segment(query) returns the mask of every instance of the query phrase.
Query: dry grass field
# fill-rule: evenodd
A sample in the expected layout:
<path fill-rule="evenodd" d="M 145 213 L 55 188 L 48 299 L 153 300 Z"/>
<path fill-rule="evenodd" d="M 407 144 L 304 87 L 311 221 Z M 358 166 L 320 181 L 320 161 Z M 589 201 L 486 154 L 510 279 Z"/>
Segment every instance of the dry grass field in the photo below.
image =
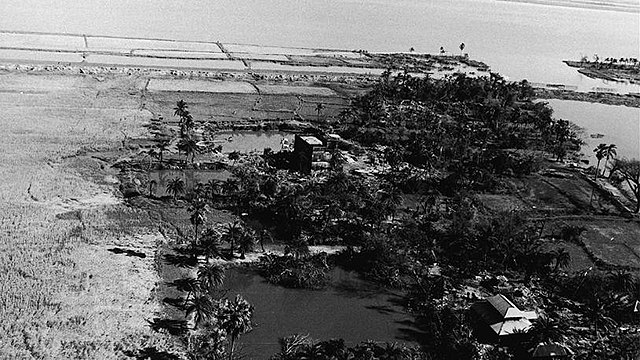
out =
<path fill-rule="evenodd" d="M 120 146 L 124 133 L 134 137 L 150 114 L 140 110 L 136 79 L 128 77 L 99 81 L 91 77 L 12 74 L 0 74 L 0 121 L 4 131 L 0 145 L 0 301 L 0 359 L 66 359 L 75 358 L 98 359 L 122 358 L 122 351 L 149 347 L 170 348 L 174 345 L 166 338 L 150 331 L 146 321 L 160 309 L 153 292 L 158 280 L 154 258 L 156 242 L 163 241 L 159 234 L 147 230 L 150 220 L 146 215 L 123 206 L 114 191 L 112 170 L 95 160 L 73 156 L 87 149 L 107 149 Z M 144 258 L 109 252 L 114 247 L 132 249 L 145 254 Z"/>

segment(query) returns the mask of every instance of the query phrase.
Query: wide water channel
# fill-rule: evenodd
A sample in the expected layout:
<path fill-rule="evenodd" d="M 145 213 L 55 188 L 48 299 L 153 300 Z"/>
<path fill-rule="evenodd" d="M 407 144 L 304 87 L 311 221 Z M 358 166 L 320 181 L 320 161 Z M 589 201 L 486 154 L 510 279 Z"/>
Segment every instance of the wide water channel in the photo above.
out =
<path fill-rule="evenodd" d="M 600 143 L 616 144 L 618 157 L 640 159 L 640 108 L 635 108 L 565 100 L 546 100 L 554 110 L 554 118 L 569 120 L 583 129 L 582 138 L 585 142 L 582 148 L 585 158 L 590 160 L 590 165 L 595 165 L 597 161 L 592 150 Z"/>
<path fill-rule="evenodd" d="M 600 58 L 640 57 L 640 17 L 637 12 L 596 10 L 492 0 L 272 0 L 219 0 L 214 2 L 206 0 L 179 1 L 175 0 L 90 0 L 61 2 L 57 0 L 1 0 L 0 12 L 3 16 L 0 29 L 189 40 L 232 42 L 264 45 L 354 49 L 365 49 L 371 51 L 408 51 L 412 46 L 419 52 L 437 53 L 441 46 L 451 53 L 459 53 L 458 44 L 465 42 L 465 50 L 472 58 L 486 61 L 493 69 L 514 80 L 527 79 L 534 82 L 568 84 L 587 91 L 593 87 L 616 88 L 625 92 L 640 92 L 640 85 L 623 85 L 586 78 L 560 61 L 599 54 Z"/>

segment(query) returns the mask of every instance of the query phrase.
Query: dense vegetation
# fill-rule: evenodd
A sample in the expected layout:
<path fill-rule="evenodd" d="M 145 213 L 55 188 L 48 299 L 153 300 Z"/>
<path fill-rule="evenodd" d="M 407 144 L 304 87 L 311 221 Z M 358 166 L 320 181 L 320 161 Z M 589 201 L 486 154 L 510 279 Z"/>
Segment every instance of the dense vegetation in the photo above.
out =
<path fill-rule="evenodd" d="M 284 256 L 265 255 L 257 265 L 267 280 L 288 287 L 322 288 L 330 282 L 329 271 L 334 265 L 357 271 L 373 282 L 407 290 L 406 307 L 415 317 L 422 334 L 416 337 L 421 350 L 365 344 L 349 349 L 340 341 L 313 342 L 296 336 L 282 340 L 282 352 L 273 359 L 313 358 L 324 359 L 397 358 L 454 359 L 497 359 L 522 358 L 532 346 L 542 341 L 566 341 L 569 335 L 596 339 L 591 351 L 580 359 L 619 358 L 620 354 L 638 353 L 638 336 L 619 332 L 601 335 L 615 324 L 638 323 L 628 310 L 639 291 L 638 282 L 629 272 L 569 274 L 563 271 L 570 259 L 568 252 L 553 245 L 556 237 L 575 242 L 582 229 L 567 227 L 550 233 L 541 231 L 545 225 L 528 219 L 526 212 L 487 210 L 478 198 L 478 194 L 510 192 L 509 178 L 529 176 L 539 170 L 549 155 L 560 161 L 581 145 L 568 121 L 552 119 L 552 111 L 543 103 L 531 101 L 532 90 L 526 82 L 510 83 L 495 74 L 482 78 L 471 78 L 459 73 L 441 80 L 414 78 L 404 73 L 392 78 L 387 72 L 370 92 L 354 100 L 352 106 L 339 117 L 319 127 L 335 130 L 350 142 L 354 153 L 367 154 L 370 165 L 368 174 L 344 172 L 341 162 L 335 162 L 332 169 L 306 176 L 290 171 L 291 154 L 267 152 L 262 156 L 233 156 L 232 179 L 199 184 L 188 194 L 178 179 L 169 183 L 168 192 L 188 202 L 195 233 L 187 250 L 194 256 L 227 258 L 241 256 L 266 239 L 277 239 L 287 245 Z M 526 340 L 506 348 L 481 346 L 470 330 L 466 315 L 466 303 L 453 301 L 450 295 L 480 274 L 484 279 L 481 286 L 492 291 L 502 277 L 531 288 L 541 295 L 546 314 L 529 333 Z M 182 306 L 193 318 L 195 328 L 210 319 L 207 335 L 222 324 L 214 305 L 195 305 L 204 293 L 200 278 L 187 281 L 191 289 Z M 243 220 L 230 224 L 221 232 L 205 226 L 209 208 L 225 208 Z M 347 249 L 334 256 L 309 254 L 309 246 L 314 244 L 343 245 Z M 232 356 L 234 339 L 251 326 L 237 333 L 227 331 L 223 335 L 230 339 L 227 353 Z M 192 131 L 187 120 L 182 121 L 181 136 L 187 139 Z M 569 332 L 568 326 L 592 328 L 593 332 Z M 194 153 L 182 144 L 188 160 Z M 261 224 L 258 228 L 247 225 L 249 221 Z M 185 103 L 176 109 L 184 115 Z M 621 169 L 634 169 L 623 162 Z"/>

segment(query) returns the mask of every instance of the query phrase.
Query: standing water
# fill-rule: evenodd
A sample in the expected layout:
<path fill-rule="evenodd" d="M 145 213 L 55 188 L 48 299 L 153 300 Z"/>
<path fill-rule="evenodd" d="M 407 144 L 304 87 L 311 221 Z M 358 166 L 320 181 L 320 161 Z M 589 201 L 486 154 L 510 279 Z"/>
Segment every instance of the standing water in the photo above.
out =
<path fill-rule="evenodd" d="M 633 158 L 640 159 L 640 109 L 636 108 L 565 100 L 546 100 L 554 110 L 554 117 L 568 120 L 585 129 L 582 137 L 585 143 L 581 149 L 592 166 L 597 162 L 593 150 L 599 143 L 616 144 L 619 158 Z"/>
<path fill-rule="evenodd" d="M 323 340 L 342 337 L 349 347 L 368 340 L 388 342 L 415 342 L 415 337 L 422 333 L 413 326 L 412 317 L 405 312 L 400 304 L 403 298 L 398 294 L 387 291 L 360 279 L 356 275 L 337 268 L 332 272 L 333 282 L 328 289 L 316 291 L 312 290 L 290 289 L 270 284 L 263 278 L 252 271 L 239 268 L 232 268 L 228 270 L 224 288 L 228 289 L 228 296 L 232 298 L 237 294 L 241 295 L 255 307 L 254 318 L 255 327 L 253 331 L 240 337 L 239 342 L 244 354 L 249 358 L 267 358 L 280 350 L 278 343 L 278 338 L 296 334 L 308 334 L 312 339 Z"/>
<path fill-rule="evenodd" d="M 593 87 L 613 87 L 626 92 L 640 92 L 640 85 L 611 84 L 585 77 L 560 61 L 599 54 L 600 58 L 640 57 L 640 18 L 637 5 L 622 11 L 596 10 L 490 0 L 456 0 L 444 1 L 422 0 L 276 0 L 272 1 L 254 0 L 185 1 L 169 0 L 87 0 L 62 3 L 58 0 L 1 0 L 0 13 L 3 17 L 0 29 L 174 39 L 247 43 L 266 45 L 358 49 L 373 51 L 407 51 L 412 47 L 419 52 L 438 52 L 441 46 L 449 53 L 460 53 L 458 45 L 464 41 L 469 57 L 487 62 L 493 69 L 514 80 L 527 79 L 532 82 L 561 83 L 588 90 Z"/>

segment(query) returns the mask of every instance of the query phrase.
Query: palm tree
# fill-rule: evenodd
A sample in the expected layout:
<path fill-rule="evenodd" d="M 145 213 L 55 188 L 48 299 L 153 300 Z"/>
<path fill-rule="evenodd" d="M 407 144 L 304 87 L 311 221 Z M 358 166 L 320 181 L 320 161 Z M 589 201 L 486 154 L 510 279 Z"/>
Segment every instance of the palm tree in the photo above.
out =
<path fill-rule="evenodd" d="M 232 223 L 228 223 L 225 228 L 225 233 L 222 238 L 228 242 L 229 242 L 229 250 L 232 258 L 235 246 L 235 242 L 240 238 L 242 234 L 242 230 L 243 230 L 239 221 L 235 221 Z"/>
<path fill-rule="evenodd" d="M 320 103 L 317 104 L 315 109 L 317 114 L 317 118 L 319 119 L 324 109 L 324 104 L 320 102 Z"/>
<path fill-rule="evenodd" d="M 184 299 L 184 306 L 186 306 L 189 300 L 197 294 L 201 292 L 200 283 L 197 279 L 188 277 L 187 278 L 183 278 L 175 280 L 169 284 L 176 287 L 176 290 L 187 293 Z"/>
<path fill-rule="evenodd" d="M 255 243 L 255 237 L 253 233 L 248 229 L 244 229 L 241 234 L 238 240 L 239 251 L 241 252 L 240 258 L 243 259 L 245 258 L 245 253 L 250 251 L 253 250 L 253 247 Z"/>
<path fill-rule="evenodd" d="M 189 136 L 188 135 L 195 125 L 192 117 L 188 109 L 188 105 L 183 100 L 179 100 L 176 104 L 176 106 L 174 109 L 174 116 L 180 117 L 180 133 L 181 137 Z"/>
<path fill-rule="evenodd" d="M 594 180 L 597 180 L 597 178 L 599 174 L 599 165 L 601 161 L 605 156 L 606 148 L 607 150 L 607 145 L 603 143 L 600 143 L 593 151 L 598 161 L 597 163 L 595 175 Z"/>
<path fill-rule="evenodd" d="M 607 168 L 607 164 L 610 158 L 615 158 L 616 154 L 617 156 L 616 145 L 614 144 L 609 144 L 604 151 L 605 161 L 605 163 L 603 167 L 603 177 L 605 173 Z"/>
<path fill-rule="evenodd" d="M 616 290 L 625 293 L 631 293 L 636 287 L 636 281 L 634 277 L 630 272 L 623 270 L 618 270 L 610 275 L 610 279 Z"/>
<path fill-rule="evenodd" d="M 224 330 L 230 338 L 229 355 L 229 360 L 233 360 L 233 355 L 235 344 L 235 342 L 240 335 L 252 330 L 252 324 L 251 320 L 253 315 L 254 307 L 239 295 L 238 294 L 233 302 L 226 300 L 220 304 L 216 317 L 220 328 Z"/>
<path fill-rule="evenodd" d="M 185 306 L 186 317 L 193 315 L 194 325 L 194 330 L 198 325 L 199 323 L 210 318 L 214 312 L 214 307 L 210 297 L 208 295 L 197 292 L 193 296 L 186 301 Z"/>
<path fill-rule="evenodd" d="M 233 178 L 227 178 L 222 185 L 222 188 L 225 193 L 225 194 L 230 195 L 235 194 L 239 189 L 239 182 L 237 179 Z"/>
<path fill-rule="evenodd" d="M 240 154 L 238 151 L 234 151 L 230 153 L 229 152 L 228 158 L 233 161 L 233 165 L 235 165 L 240 158 Z"/>
<path fill-rule="evenodd" d="M 205 255 L 205 261 L 208 265 L 211 255 L 212 256 L 220 257 L 220 234 L 213 229 L 209 228 L 204 231 L 201 235 L 200 244 L 195 246 Z"/>
<path fill-rule="evenodd" d="M 599 330 L 604 329 L 605 331 L 610 329 L 616 325 L 616 322 L 612 318 L 607 315 L 607 307 L 608 305 L 606 301 L 602 301 L 598 296 L 599 295 L 594 295 L 587 305 L 585 315 L 590 321 L 593 325 L 595 334 L 599 339 L 600 337 Z"/>
<path fill-rule="evenodd" d="M 463 53 L 463 49 L 464 51 L 465 45 L 463 41 L 459 46 L 461 53 L 462 55 Z"/>
<path fill-rule="evenodd" d="M 616 161 L 617 173 L 621 175 L 623 179 L 627 182 L 627 184 L 636 198 L 636 204 L 635 213 L 640 213 L 640 160 L 634 159 L 631 160 L 623 159 Z"/>
<path fill-rule="evenodd" d="M 562 248 L 554 251 L 552 253 L 555 263 L 555 264 L 553 272 L 555 273 L 560 268 L 565 268 L 569 266 L 571 259 L 570 254 L 566 249 Z"/>
<path fill-rule="evenodd" d="M 188 161 L 190 155 L 191 157 L 191 163 L 194 163 L 195 159 L 195 155 L 200 152 L 201 152 L 202 148 L 195 139 L 189 136 L 186 136 L 179 141 L 178 147 L 180 150 L 185 152 L 186 156 L 186 161 Z"/>
<path fill-rule="evenodd" d="M 165 139 L 158 142 L 155 147 L 156 148 L 156 152 L 158 155 L 159 163 L 162 164 L 163 162 L 163 156 L 165 151 L 169 151 L 171 153 L 177 151 L 176 146 L 174 142 L 166 139 Z"/>
<path fill-rule="evenodd" d="M 166 188 L 166 192 L 173 196 L 174 200 L 176 199 L 178 195 L 183 194 L 185 191 L 185 184 L 184 180 L 181 179 L 183 178 L 176 177 L 168 182 Z"/>
<path fill-rule="evenodd" d="M 174 107 L 174 116 L 182 117 L 184 115 L 189 113 L 188 108 L 188 106 L 185 101 L 181 100 L 180 100 L 176 102 L 176 107 Z"/>
<path fill-rule="evenodd" d="M 188 210 L 191 214 L 190 217 L 190 221 L 194 227 L 195 236 L 194 238 L 194 242 L 197 246 L 198 242 L 198 227 L 206 222 L 207 218 L 206 215 L 208 211 L 208 205 L 203 201 L 197 198 L 190 206 Z"/>
<path fill-rule="evenodd" d="M 567 329 L 563 322 L 555 320 L 542 314 L 533 325 L 533 326 L 529 331 L 533 339 L 534 345 L 543 342 L 558 342 L 563 341 L 567 331 Z"/>
<path fill-rule="evenodd" d="M 223 284 L 225 277 L 225 269 L 221 265 L 213 263 L 215 264 L 207 264 L 199 268 L 198 273 L 198 281 L 199 281 L 201 290 L 205 293 L 209 293 L 210 290 L 214 289 Z"/>
<path fill-rule="evenodd" d="M 211 200 L 215 200 L 218 195 L 219 195 L 222 188 L 222 181 L 221 181 L 217 179 L 210 179 L 207 183 L 207 189 L 209 193 L 209 197 Z"/>
<path fill-rule="evenodd" d="M 149 197 L 151 197 L 153 196 L 153 192 L 154 190 L 157 186 L 157 181 L 155 180 L 150 180 L 149 183 Z"/>

